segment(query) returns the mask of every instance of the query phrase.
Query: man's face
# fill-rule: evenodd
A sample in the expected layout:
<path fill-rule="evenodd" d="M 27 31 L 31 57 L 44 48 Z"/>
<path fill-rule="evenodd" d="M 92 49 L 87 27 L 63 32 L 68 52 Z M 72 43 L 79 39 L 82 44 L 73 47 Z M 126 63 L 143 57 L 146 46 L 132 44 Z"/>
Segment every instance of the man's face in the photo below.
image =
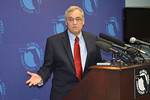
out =
<path fill-rule="evenodd" d="M 65 20 L 66 25 L 67 25 L 70 32 L 76 36 L 80 34 L 78 33 L 80 33 L 85 22 L 85 18 L 83 18 L 80 10 L 75 10 L 72 12 L 68 13 L 68 15 L 66 19 Z"/>

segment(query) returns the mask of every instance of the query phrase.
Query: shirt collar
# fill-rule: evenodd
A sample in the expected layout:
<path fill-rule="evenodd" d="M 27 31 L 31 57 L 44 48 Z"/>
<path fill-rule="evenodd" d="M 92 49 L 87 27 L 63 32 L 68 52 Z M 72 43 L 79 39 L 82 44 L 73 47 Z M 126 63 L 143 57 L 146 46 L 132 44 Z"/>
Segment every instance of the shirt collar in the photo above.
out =
<path fill-rule="evenodd" d="M 68 30 L 68 35 L 70 39 L 71 40 L 75 40 L 76 36 L 74 35 Z M 78 36 L 79 38 L 79 42 L 82 36 L 82 30 Z"/>

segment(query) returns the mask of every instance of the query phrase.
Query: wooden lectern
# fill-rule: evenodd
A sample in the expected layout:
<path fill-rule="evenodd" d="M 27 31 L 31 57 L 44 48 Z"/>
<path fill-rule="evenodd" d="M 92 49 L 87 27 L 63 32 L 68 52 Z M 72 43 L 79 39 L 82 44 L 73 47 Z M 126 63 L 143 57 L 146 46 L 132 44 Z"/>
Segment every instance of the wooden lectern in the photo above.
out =
<path fill-rule="evenodd" d="M 64 100 L 150 100 L 150 94 L 146 95 L 136 98 L 135 95 L 134 69 L 139 68 L 145 67 L 146 66 L 150 67 L 150 63 L 145 63 L 147 64 L 141 64 L 133 65 L 125 67 L 119 67 L 101 66 L 91 66 L 90 69 L 91 70 L 83 80 L 67 95 Z"/>

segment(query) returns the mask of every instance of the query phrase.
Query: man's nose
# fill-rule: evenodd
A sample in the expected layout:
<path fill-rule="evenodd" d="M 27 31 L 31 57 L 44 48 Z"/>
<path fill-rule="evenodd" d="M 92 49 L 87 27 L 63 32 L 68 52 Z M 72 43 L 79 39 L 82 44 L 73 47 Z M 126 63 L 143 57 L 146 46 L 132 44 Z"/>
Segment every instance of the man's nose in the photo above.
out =
<path fill-rule="evenodd" d="M 73 24 L 77 24 L 77 20 L 75 18 L 73 21 Z"/>

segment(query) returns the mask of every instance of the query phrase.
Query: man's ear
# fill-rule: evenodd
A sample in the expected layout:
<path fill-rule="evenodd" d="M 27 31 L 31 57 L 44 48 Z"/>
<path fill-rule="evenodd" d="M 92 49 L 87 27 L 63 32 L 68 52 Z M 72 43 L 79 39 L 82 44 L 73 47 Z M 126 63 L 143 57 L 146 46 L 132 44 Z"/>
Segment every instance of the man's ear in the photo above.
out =
<path fill-rule="evenodd" d="M 65 23 L 67 26 L 67 19 L 65 17 Z"/>
<path fill-rule="evenodd" d="M 85 18 L 83 16 L 83 26 L 85 23 Z"/>

